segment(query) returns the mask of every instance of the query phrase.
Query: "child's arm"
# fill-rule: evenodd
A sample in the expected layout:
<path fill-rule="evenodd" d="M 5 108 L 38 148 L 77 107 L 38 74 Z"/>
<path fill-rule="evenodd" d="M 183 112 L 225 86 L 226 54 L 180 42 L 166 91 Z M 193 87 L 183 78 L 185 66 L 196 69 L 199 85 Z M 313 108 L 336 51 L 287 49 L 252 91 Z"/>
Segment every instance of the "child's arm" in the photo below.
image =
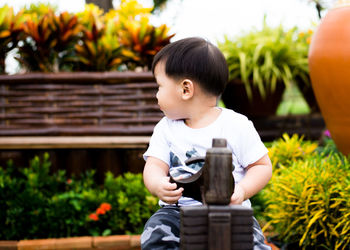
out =
<path fill-rule="evenodd" d="M 237 184 L 235 185 L 235 189 L 233 194 L 231 198 L 231 204 L 241 204 L 244 200 L 248 199 L 257 193 L 264 188 L 267 183 L 268 183 L 272 176 L 272 165 L 270 160 L 267 154 L 254 163 L 248 166 L 246 174 L 242 180 Z"/>
<path fill-rule="evenodd" d="M 183 188 L 176 189 L 177 185 L 174 183 L 170 183 L 170 178 L 168 175 L 169 168 L 167 164 L 161 160 L 154 157 L 148 157 L 144 168 L 143 175 L 145 185 L 150 192 L 161 200 L 169 204 L 176 203 L 180 198 L 182 196 Z"/>

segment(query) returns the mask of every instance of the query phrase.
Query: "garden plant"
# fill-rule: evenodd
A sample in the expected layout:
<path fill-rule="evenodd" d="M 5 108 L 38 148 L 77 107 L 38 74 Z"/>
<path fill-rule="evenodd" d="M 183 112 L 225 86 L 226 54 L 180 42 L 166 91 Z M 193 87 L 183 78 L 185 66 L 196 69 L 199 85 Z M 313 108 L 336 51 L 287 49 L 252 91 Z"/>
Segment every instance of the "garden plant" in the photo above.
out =
<path fill-rule="evenodd" d="M 22 22 L 21 18 L 22 14 L 21 12 L 15 14 L 12 8 L 6 5 L 0 8 L 0 74 L 3 74 L 5 71 L 5 60 L 7 53 L 17 46 L 18 37 L 22 29 Z"/>
<path fill-rule="evenodd" d="M 143 185 L 142 175 L 129 173 L 116 177 L 111 173 L 107 171 L 103 185 L 97 185 L 94 178 L 95 170 L 90 170 L 80 176 L 68 177 L 63 169 L 52 174 L 50 167 L 49 155 L 45 153 L 42 158 L 36 157 L 31 160 L 28 167 L 21 168 L 9 162 L 7 166 L 0 169 L 0 240 L 15 240 L 45 238 L 54 238 L 93 235 L 91 236 L 118 234 L 138 234 L 142 231 L 144 223 L 157 209 L 157 199 L 151 195 Z"/>
<path fill-rule="evenodd" d="M 0 240 L 10 240 L 63 237 L 90 235 L 139 234 L 145 222 L 158 207 L 156 198 L 147 191 L 142 181 L 142 175 L 129 173 L 116 177 L 107 171 L 103 185 L 97 185 L 94 179 L 94 171 L 91 170 L 79 176 L 68 177 L 63 170 L 53 173 L 50 170 L 49 154 L 45 154 L 42 158 L 36 157 L 30 161 L 30 167 L 20 168 L 9 162 L 7 166 L 0 169 L 0 205 L 2 209 L 0 216 Z M 350 169 L 350 161 L 336 149 L 334 142 L 328 137 L 323 138 L 322 143 L 308 141 L 297 135 L 289 136 L 285 133 L 282 138 L 269 143 L 268 147 L 274 170 L 274 175 L 267 187 L 252 199 L 255 215 L 268 233 L 275 244 L 288 245 L 294 249 L 347 249 L 350 244 L 350 179 L 348 173 Z"/>
<path fill-rule="evenodd" d="M 294 28 L 285 31 L 282 25 L 275 27 L 268 26 L 264 18 L 263 26 L 261 30 L 255 30 L 233 38 L 226 37 L 224 42 L 219 42 L 219 47 L 223 52 L 227 60 L 231 80 L 238 79 L 244 83 L 248 97 L 252 99 L 252 88 L 257 88 L 261 96 L 265 98 L 267 94 L 275 91 L 277 84 L 281 84 L 287 87 L 298 77 L 306 81 L 308 80 L 308 70 L 307 53 L 305 53 L 305 41 L 300 39 L 298 29 Z"/>
<path fill-rule="evenodd" d="M 73 71 L 109 71 L 116 70 L 120 71 L 133 70 L 138 67 L 147 70 L 151 63 L 153 56 L 164 46 L 169 43 L 173 35 L 169 35 L 169 28 L 164 24 L 157 27 L 150 23 L 151 8 L 145 8 L 134 0 L 122 1 L 119 7 L 106 13 L 95 5 L 91 4 L 86 5 L 84 11 L 77 13 L 62 12 L 58 13 L 53 6 L 43 4 L 33 5 L 14 14 L 13 8 L 6 5 L 0 7 L 0 42 L 2 48 L 0 52 L 0 73 L 5 73 L 5 59 L 9 51 L 17 49 L 16 57 L 23 72 L 50 72 Z"/>
<path fill-rule="evenodd" d="M 283 244 L 289 244 L 291 248 L 312 249 L 348 249 L 350 242 L 350 179 L 349 175 L 350 165 L 349 158 L 338 152 L 333 141 L 328 138 L 324 139 L 324 145 L 318 145 L 295 135 L 291 137 L 284 135 L 281 139 L 274 142 L 269 150 L 274 169 L 274 174 L 268 186 L 255 199 L 266 206 L 262 215 L 267 223 L 263 229 L 272 229 L 277 234 L 276 239 Z"/>

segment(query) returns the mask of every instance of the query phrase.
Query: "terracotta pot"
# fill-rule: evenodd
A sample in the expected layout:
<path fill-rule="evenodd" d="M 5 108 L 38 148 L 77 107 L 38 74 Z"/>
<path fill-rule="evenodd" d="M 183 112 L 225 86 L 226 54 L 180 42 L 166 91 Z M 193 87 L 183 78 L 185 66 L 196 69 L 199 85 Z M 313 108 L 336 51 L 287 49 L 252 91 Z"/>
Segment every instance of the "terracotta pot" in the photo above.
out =
<path fill-rule="evenodd" d="M 327 127 L 339 150 L 346 155 L 350 153 L 350 57 L 350 1 L 348 5 L 337 6 L 329 11 L 320 24 L 312 39 L 309 52 L 309 66 L 312 85 L 319 105 Z"/>
<path fill-rule="evenodd" d="M 222 100 L 227 108 L 232 109 L 237 112 L 243 114 L 247 116 L 251 119 L 264 117 L 276 115 L 275 114 L 282 98 L 285 88 L 284 84 L 277 84 L 275 92 L 271 93 L 267 93 L 266 99 L 262 98 L 257 88 L 251 85 L 252 93 L 252 101 L 250 101 L 247 95 L 244 83 L 239 80 L 233 80 L 228 83 L 222 96 Z"/>

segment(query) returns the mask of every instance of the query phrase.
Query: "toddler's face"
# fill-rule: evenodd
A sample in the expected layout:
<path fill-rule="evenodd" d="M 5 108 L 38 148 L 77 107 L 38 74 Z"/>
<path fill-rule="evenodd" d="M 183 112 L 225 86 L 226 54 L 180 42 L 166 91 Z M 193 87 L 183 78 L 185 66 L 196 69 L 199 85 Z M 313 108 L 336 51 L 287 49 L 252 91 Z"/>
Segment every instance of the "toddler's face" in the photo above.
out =
<path fill-rule="evenodd" d="M 163 62 L 159 62 L 156 66 L 154 72 L 155 77 L 158 85 L 159 85 L 158 91 L 156 96 L 158 101 L 158 104 L 163 113 L 170 119 L 176 120 L 177 119 L 184 119 L 183 101 L 181 97 L 182 95 L 182 89 L 181 84 L 173 79 L 168 77 L 165 72 L 165 65 Z"/>

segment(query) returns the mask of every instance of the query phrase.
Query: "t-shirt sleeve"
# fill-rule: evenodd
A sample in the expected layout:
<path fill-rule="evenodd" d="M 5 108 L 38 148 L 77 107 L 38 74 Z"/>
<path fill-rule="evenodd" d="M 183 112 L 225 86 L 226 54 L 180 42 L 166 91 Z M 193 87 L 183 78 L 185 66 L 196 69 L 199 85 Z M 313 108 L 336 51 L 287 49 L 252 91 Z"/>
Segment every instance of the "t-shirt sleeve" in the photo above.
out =
<path fill-rule="evenodd" d="M 244 123 L 243 129 L 240 131 L 239 136 L 238 145 L 236 145 L 236 155 L 239 162 L 244 168 L 258 160 L 268 153 L 267 149 L 261 140 L 259 135 L 254 126 L 252 122 L 247 119 Z"/>
<path fill-rule="evenodd" d="M 148 157 L 151 156 L 161 160 L 170 165 L 170 149 L 169 144 L 166 138 L 166 133 L 167 121 L 163 118 L 155 127 L 149 143 L 149 146 L 147 150 L 143 155 L 144 160 L 147 160 Z"/>

